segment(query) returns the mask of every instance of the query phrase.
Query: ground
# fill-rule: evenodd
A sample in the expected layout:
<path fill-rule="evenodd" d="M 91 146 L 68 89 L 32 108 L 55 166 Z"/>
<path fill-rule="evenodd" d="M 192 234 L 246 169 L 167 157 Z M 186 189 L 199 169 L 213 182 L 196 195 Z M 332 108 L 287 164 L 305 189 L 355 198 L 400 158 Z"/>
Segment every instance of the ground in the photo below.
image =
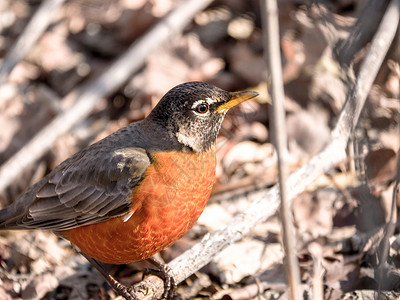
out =
<path fill-rule="evenodd" d="M 258 1 L 218 0 L 196 15 L 183 30 L 147 56 L 140 69 L 125 80 L 122 86 L 98 100 L 90 114 L 57 139 L 48 151 L 22 172 L 0 196 L 0 207 L 5 207 L 26 189 L 75 152 L 130 123 L 144 118 L 164 93 L 177 84 L 187 81 L 206 81 L 229 91 L 249 89 L 259 92 L 259 97 L 234 109 L 225 120 L 217 144 L 218 167 L 216 183 L 205 211 L 191 231 L 174 245 L 161 253 L 160 257 L 168 262 L 196 244 L 204 235 L 219 229 L 250 205 L 244 195 L 271 187 L 277 182 L 277 156 L 272 143 L 270 125 L 267 68 L 262 45 L 262 17 Z M 393 212 L 396 216 L 400 200 L 393 195 L 400 171 L 398 165 L 400 142 L 399 65 L 400 47 L 397 39 L 389 50 L 370 91 L 359 122 L 347 149 L 349 158 L 340 162 L 295 198 L 292 205 L 296 235 L 296 255 L 299 261 L 304 294 L 326 299 L 374 297 L 374 291 L 382 290 L 390 300 L 400 296 L 399 261 L 400 237 L 396 218 L 393 231 L 387 231 L 385 225 Z M 80 1 L 74 0 L 65 3 L 53 13 L 50 25 L 21 62 L 16 66 L 0 89 L 0 164 L 4 163 L 55 117 L 72 108 L 74 99 L 66 96 L 103 72 L 135 42 L 180 3 L 172 0 L 156 0 Z M 287 162 L 291 172 L 306 163 L 328 143 L 350 86 L 352 75 L 343 69 L 344 54 L 338 50 L 339 38 L 346 39 L 363 12 L 364 1 L 324 1 L 313 7 L 307 1 L 279 0 L 280 41 L 285 95 L 286 127 L 289 151 Z M 117 296 L 104 280 L 69 243 L 50 232 L 28 231 L 2 231 L 0 235 L 0 299 L 113 299 Z M 289 298 L 281 236 L 281 220 L 277 214 L 254 227 L 250 235 L 226 248 L 208 264 L 179 285 L 176 293 L 183 299 L 254 299 L 285 299 Z M 0 3 L 0 63 L 36 12 L 41 1 L 5 0 Z M 146 265 L 139 263 L 121 266 L 107 265 L 106 269 L 126 285 L 141 281 L 141 272 Z M 377 23 L 371 35 L 352 57 L 352 65 L 356 76 L 384 10 L 377 9 Z M 360 31 L 370 28 L 361 22 Z"/>

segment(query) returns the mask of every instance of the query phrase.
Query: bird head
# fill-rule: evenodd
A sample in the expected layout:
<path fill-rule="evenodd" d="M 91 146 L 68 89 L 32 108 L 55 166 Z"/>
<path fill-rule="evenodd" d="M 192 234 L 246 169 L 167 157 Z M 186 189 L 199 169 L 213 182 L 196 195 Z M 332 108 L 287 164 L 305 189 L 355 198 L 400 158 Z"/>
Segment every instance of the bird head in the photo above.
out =
<path fill-rule="evenodd" d="M 201 153 L 209 150 L 215 143 L 223 120 L 229 109 L 240 103 L 255 97 L 259 94 L 258 93 L 249 91 L 237 92 L 228 92 L 208 83 L 200 82 L 188 82 L 179 85 L 173 88 L 165 94 L 147 118 L 165 128 L 172 139 L 176 139 L 179 143 L 197 153 Z"/>

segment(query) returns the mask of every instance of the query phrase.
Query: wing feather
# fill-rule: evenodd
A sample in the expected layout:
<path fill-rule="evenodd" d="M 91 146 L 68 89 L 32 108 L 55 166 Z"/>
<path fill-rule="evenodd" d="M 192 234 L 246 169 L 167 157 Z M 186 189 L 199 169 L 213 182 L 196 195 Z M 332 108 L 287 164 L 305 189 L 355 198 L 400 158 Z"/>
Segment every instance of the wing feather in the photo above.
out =
<path fill-rule="evenodd" d="M 18 226 L 29 228 L 39 228 L 60 231 L 74 228 L 78 226 L 100 222 L 112 217 L 120 216 L 128 212 L 132 204 L 130 198 L 132 190 L 142 179 L 144 174 L 151 162 L 145 150 L 141 148 L 131 147 L 133 148 L 120 148 L 113 151 L 97 154 L 102 158 L 95 161 L 84 159 L 89 154 L 90 148 L 86 151 L 81 152 L 66 161 L 53 171 L 35 192 L 36 198 L 30 206 L 28 213 L 17 220 Z"/>

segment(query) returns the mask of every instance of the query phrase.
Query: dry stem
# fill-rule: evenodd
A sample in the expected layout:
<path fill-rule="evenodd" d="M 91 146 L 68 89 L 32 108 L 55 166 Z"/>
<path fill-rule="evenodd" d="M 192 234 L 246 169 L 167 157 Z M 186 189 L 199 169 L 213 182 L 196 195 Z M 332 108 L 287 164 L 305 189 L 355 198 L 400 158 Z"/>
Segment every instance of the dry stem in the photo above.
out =
<path fill-rule="evenodd" d="M 280 215 L 282 224 L 283 244 L 286 257 L 286 263 L 287 273 L 291 294 L 291 299 L 300 299 L 301 295 L 300 290 L 300 270 L 296 253 L 295 236 L 295 231 L 291 207 L 287 198 L 287 186 L 286 182 L 289 172 L 288 167 L 286 163 L 288 159 L 287 140 L 285 121 L 284 100 L 284 96 L 281 61 L 278 13 L 278 9 L 276 0 L 262 0 L 261 2 L 263 21 L 263 41 L 266 61 L 268 62 L 269 70 L 271 74 L 271 88 L 272 108 L 271 112 L 272 126 L 274 137 L 274 143 L 277 151 L 279 175 L 280 207 Z"/>

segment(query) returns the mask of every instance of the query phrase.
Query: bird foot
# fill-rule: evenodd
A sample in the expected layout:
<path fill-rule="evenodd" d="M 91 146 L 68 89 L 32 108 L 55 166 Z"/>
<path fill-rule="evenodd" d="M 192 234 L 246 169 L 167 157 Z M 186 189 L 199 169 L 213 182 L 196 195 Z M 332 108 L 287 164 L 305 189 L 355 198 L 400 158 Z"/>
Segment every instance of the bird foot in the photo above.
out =
<path fill-rule="evenodd" d="M 161 278 L 164 282 L 164 291 L 162 297 L 169 300 L 173 298 L 177 285 L 172 273 L 172 269 L 167 265 L 158 261 L 154 258 L 150 258 L 146 260 L 152 264 L 158 268 L 158 270 L 150 269 L 146 269 L 143 274 L 143 279 L 147 274 L 152 274 L 157 276 Z M 98 261 L 90 257 L 84 253 L 80 252 L 104 277 L 112 288 L 123 297 L 127 300 L 139 300 L 139 297 L 135 293 L 135 288 L 133 287 L 127 287 L 119 282 L 112 276 L 105 271 Z M 141 287 L 135 287 L 138 288 L 148 289 L 145 286 Z"/>
<path fill-rule="evenodd" d="M 153 275 L 160 277 L 164 282 L 164 291 L 162 297 L 168 300 L 172 299 L 175 293 L 177 286 L 175 279 L 172 273 L 172 269 L 167 265 L 158 261 L 154 258 L 150 258 L 146 260 L 148 261 L 152 264 L 158 268 L 158 270 L 152 269 L 146 269 L 143 274 L 143 277 L 150 274 Z"/>
<path fill-rule="evenodd" d="M 115 290 L 123 297 L 127 300 L 139 300 L 138 296 L 135 293 L 133 288 L 131 287 L 127 287 L 124 285 L 118 282 L 116 282 L 113 286 L 114 290 Z"/>
<path fill-rule="evenodd" d="M 134 289 L 131 287 L 127 287 L 118 281 L 112 276 L 107 272 L 106 272 L 98 261 L 92 258 L 84 253 L 80 251 L 81 255 L 85 257 L 100 273 L 106 280 L 111 287 L 119 294 L 127 300 L 139 300 L 138 296 L 135 293 Z"/>

